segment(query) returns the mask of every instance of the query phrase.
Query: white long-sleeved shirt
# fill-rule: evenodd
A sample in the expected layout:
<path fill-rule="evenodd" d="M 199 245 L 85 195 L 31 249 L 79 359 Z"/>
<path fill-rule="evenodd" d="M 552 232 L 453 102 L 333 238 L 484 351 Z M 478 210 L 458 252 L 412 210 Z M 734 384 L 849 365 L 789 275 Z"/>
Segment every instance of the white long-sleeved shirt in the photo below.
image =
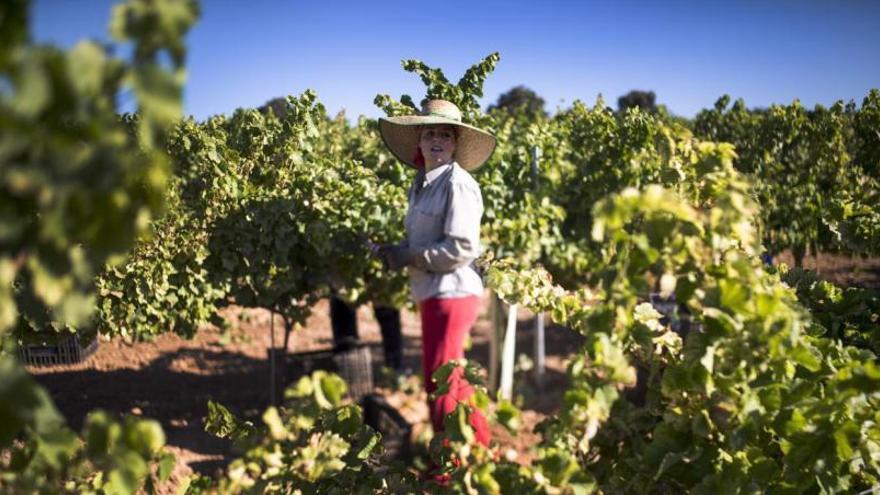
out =
<path fill-rule="evenodd" d="M 472 263 L 481 254 L 480 235 L 480 223 L 483 211 L 482 197 L 477 182 L 456 163 L 452 163 L 434 169 L 427 173 L 419 170 L 409 191 L 409 206 L 405 222 L 408 243 L 412 259 L 409 271 L 412 293 L 417 302 L 433 297 L 483 295 L 483 283 Z"/>

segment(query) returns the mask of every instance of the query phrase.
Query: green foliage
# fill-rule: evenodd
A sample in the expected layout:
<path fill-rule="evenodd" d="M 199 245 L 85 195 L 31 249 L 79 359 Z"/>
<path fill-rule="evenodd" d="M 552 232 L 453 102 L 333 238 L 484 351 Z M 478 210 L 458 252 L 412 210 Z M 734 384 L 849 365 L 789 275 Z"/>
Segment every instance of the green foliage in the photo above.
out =
<path fill-rule="evenodd" d="M 762 238 L 756 226 L 768 224 L 750 193 L 756 188 L 733 167 L 757 163 L 748 174 L 816 159 L 818 171 L 830 171 L 846 161 L 842 107 L 808 113 L 798 106 L 773 109 L 764 116 L 738 111 L 717 125 L 748 140 L 759 124 L 784 144 L 768 156 L 746 146 L 739 157 L 731 145 L 697 140 L 687 129 L 634 109 L 618 117 L 600 101 L 592 110 L 581 104 L 551 119 L 529 117 L 522 112 L 479 114 L 475 99 L 495 61 L 489 57 L 453 86 L 441 71 L 410 60 L 403 67 L 423 78 L 427 97 L 451 99 L 465 111 L 467 121 L 494 130 L 500 141 L 494 157 L 477 173 L 486 206 L 484 233 L 491 256 L 505 261 L 489 261 L 489 282 L 506 300 L 528 304 L 583 333 L 587 343 L 571 360 L 563 411 L 540 427 L 544 438 L 535 465 L 527 467 L 500 462 L 491 450 L 474 444 L 469 418 L 474 408 L 488 410 L 488 396 L 478 384 L 474 404 L 462 404 L 447 418 L 446 433 L 431 448 L 449 492 L 618 492 L 718 490 L 723 481 L 742 490 L 837 491 L 869 487 L 878 477 L 876 410 L 878 380 L 872 356 L 827 339 L 776 276 L 766 272 L 756 260 Z M 188 132 L 192 152 L 178 152 L 186 181 L 180 188 L 185 206 L 204 218 L 212 279 L 238 302 L 269 307 L 295 320 L 305 315 L 295 312 L 332 288 L 358 300 L 361 290 L 375 290 L 366 274 L 379 269 L 360 244 L 364 234 L 386 243 L 398 236 L 408 172 L 382 148 L 374 124 L 361 120 L 356 128 L 326 116 L 309 92 L 279 112 L 238 111 L 231 119 L 215 118 Z M 261 491 L 266 489 L 387 490 L 379 475 L 412 489 L 408 476 L 372 464 L 375 436 L 362 428 L 358 409 L 339 405 L 340 387 L 329 376 L 314 376 L 295 385 L 284 408 L 267 410 L 257 431 L 214 406 L 214 430 L 252 445 L 218 482 L 220 491 Z M 660 314 L 642 302 L 654 291 L 677 299 L 681 316 L 692 315 L 691 333 L 682 336 L 661 322 Z M 405 95 L 399 103 L 381 94 L 375 102 L 390 115 L 413 113 L 416 104 Z M 553 283 L 545 271 L 532 265 L 541 259 L 570 286 L 590 286 L 573 292 Z M 802 183 L 831 184 L 845 175 L 824 175 L 804 171 Z M 517 415 L 505 402 L 496 407 L 498 419 L 513 426 Z M 636 384 L 646 391 L 642 403 L 621 400 Z M 453 363 L 437 372 L 442 394 L 444 376 L 461 364 Z M 824 137 L 811 145 L 800 133 Z M 543 150 L 534 171 L 532 149 Z M 462 373 L 476 383 L 476 373 L 467 366 Z M 190 487 L 202 489 L 213 483 L 203 479 Z M 350 427 L 338 431 L 339 414 Z"/>
<path fill-rule="evenodd" d="M 880 129 L 880 93 L 880 89 L 875 88 L 869 91 L 868 95 L 864 98 L 861 106 L 854 116 L 853 131 L 854 150 L 851 152 L 854 158 L 854 163 L 861 168 L 864 173 L 874 179 L 880 179 Z"/>
<path fill-rule="evenodd" d="M 659 184 L 688 198 L 702 206 L 713 199 L 711 187 L 724 187 L 725 183 L 714 183 L 698 176 L 713 173 L 727 174 L 736 155 L 731 146 L 696 140 L 688 130 L 680 126 L 667 124 L 661 117 L 633 109 L 618 116 L 600 100 L 591 109 L 577 101 L 570 110 L 557 116 L 546 125 L 552 130 L 544 132 L 550 138 L 541 149 L 553 149 L 555 154 L 549 157 L 545 194 L 564 210 L 564 221 L 554 226 L 555 234 L 544 246 L 542 262 L 565 288 L 584 284 L 596 271 L 604 246 L 592 240 L 590 234 L 594 227 L 591 212 L 594 204 L 609 194 L 622 191 L 628 187 L 642 188 L 649 184 Z"/>
<path fill-rule="evenodd" d="M 208 416 L 205 422 L 205 432 L 213 435 L 219 438 L 228 438 L 236 442 L 240 442 L 252 437 L 258 431 L 250 421 L 243 421 L 233 415 L 227 408 L 220 404 L 213 401 L 208 401 Z"/>
<path fill-rule="evenodd" d="M 81 436 L 68 429 L 45 390 L 35 383 L 16 360 L 9 329 L 46 331 L 87 323 L 94 310 L 95 275 L 106 265 L 117 266 L 135 239 L 149 236 L 149 221 L 161 211 L 170 163 L 162 147 L 168 126 L 179 117 L 184 35 L 197 17 L 196 4 L 132 0 L 114 10 L 110 28 L 117 41 L 134 44 L 132 60 L 114 59 L 102 45 L 83 41 L 68 51 L 31 43 L 27 25 L 27 2 L 4 3 L 0 10 L 0 77 L 5 83 L 0 91 L 0 280 L 0 423 L 0 491 L 7 493 L 153 493 L 169 476 L 175 459 L 163 450 L 165 436 L 157 422 L 128 417 L 119 422 L 100 410 L 88 415 Z M 118 92 L 131 89 L 138 107 L 139 116 L 119 118 L 117 104 Z M 172 57 L 167 67 L 159 62 L 166 53 Z"/>
<path fill-rule="evenodd" d="M 285 402 L 280 408 L 270 407 L 263 413 L 261 426 L 256 426 L 236 418 L 221 406 L 211 403 L 206 428 L 221 437 L 238 439 L 246 454 L 229 464 L 223 477 L 215 481 L 203 477 L 191 482 L 187 493 L 263 493 L 270 492 L 293 493 L 375 493 L 379 491 L 398 493 L 406 487 L 412 490 L 414 481 L 409 474 L 389 472 L 381 465 L 377 456 L 381 451 L 379 435 L 364 423 L 359 406 L 341 404 L 346 390 L 345 382 L 338 376 L 319 371 L 304 377 L 285 391 Z"/>
<path fill-rule="evenodd" d="M 99 494 L 133 494 L 141 490 L 151 494 L 167 480 L 175 463 L 174 456 L 164 451 L 165 436 L 158 422 L 128 416 L 119 422 L 103 411 L 94 411 L 87 416 L 81 436 L 69 429 L 46 392 L 7 354 L 0 354 L 0 416 L 3 425 L 0 431 L 0 491 L 7 493 L 76 493 Z"/>
<path fill-rule="evenodd" d="M 500 297 L 507 302 L 521 304 L 537 312 L 550 312 L 552 320 L 562 324 L 573 324 L 578 321 L 600 297 L 585 287 L 573 292 L 553 283 L 551 275 L 544 268 L 523 269 L 509 259 L 494 261 L 489 261 L 486 270 L 486 284 Z"/>
<path fill-rule="evenodd" d="M 734 173 L 729 159 L 698 161 L 696 180 L 704 194 L 690 200 L 657 185 L 628 189 L 598 202 L 593 209 L 592 239 L 603 243 L 602 269 L 594 280 L 599 298 L 572 312 L 581 296 L 567 292 L 545 279 L 534 287 L 517 287 L 516 274 L 500 263 L 490 269 L 490 283 L 516 302 L 530 302 L 586 335 L 585 347 L 572 358 L 569 370 L 571 383 L 560 415 L 540 425 L 544 439 L 538 465 L 551 485 L 566 491 L 578 486 L 608 493 L 747 491 L 837 492 L 861 490 L 876 484 L 880 471 L 876 414 L 880 380 L 872 354 L 844 346 L 814 333 L 812 320 L 776 275 L 765 272 L 755 257 L 760 248 L 753 220 L 759 209 L 747 196 L 749 186 Z M 658 319 L 659 314 L 641 303 L 651 291 L 671 294 L 695 321 L 683 340 Z M 639 369 L 645 371 L 638 384 L 646 391 L 643 403 L 621 399 L 622 392 L 636 384 Z"/>
<path fill-rule="evenodd" d="M 225 297 L 224 287 L 214 283 L 204 264 L 208 256 L 206 232 L 192 228 L 199 221 L 192 213 L 180 207 L 179 184 L 175 180 L 167 195 L 167 211 L 164 216 L 152 224 L 153 236 L 139 242 L 131 252 L 126 263 L 109 267 L 97 278 L 98 298 L 97 320 L 103 333 L 122 336 L 130 341 L 170 331 L 188 337 L 193 337 L 199 326 L 215 318 L 216 304 Z"/>
<path fill-rule="evenodd" d="M 796 292 L 798 299 L 810 312 L 815 321 L 824 328 L 823 335 L 831 339 L 839 340 L 846 344 L 870 350 L 876 355 L 880 355 L 880 295 L 877 291 L 855 287 L 841 288 L 829 282 L 819 279 L 814 273 L 799 269 L 789 269 L 784 264 L 779 267 L 782 280 Z"/>
<path fill-rule="evenodd" d="M 765 111 L 749 111 L 741 99 L 728 109 L 729 97 L 720 98 L 714 108 L 698 113 L 694 125 L 697 135 L 707 139 L 730 142 L 736 147 L 739 157 L 735 164 L 739 170 L 751 176 L 756 187 L 754 195 L 762 206 L 761 221 L 763 242 L 773 253 L 792 248 L 798 266 L 806 250 L 843 250 L 868 253 L 876 251 L 879 217 L 875 206 L 880 195 L 875 167 L 878 138 L 871 127 L 876 119 L 878 95 L 875 89 L 866 97 L 860 112 L 837 102 L 829 108 L 818 106 L 808 111 L 797 101 L 788 106 L 774 105 Z"/>
<path fill-rule="evenodd" d="M 547 132 L 547 121 L 542 118 L 530 119 L 523 110 L 516 113 L 499 114 L 496 133 L 498 145 L 491 159 L 477 171 L 476 175 L 483 197 L 484 210 L 482 232 L 487 249 L 493 257 L 514 259 L 523 267 L 529 266 L 537 261 L 545 250 L 556 244 L 559 238 L 559 227 L 564 217 L 564 212 L 552 199 L 551 182 L 543 180 L 543 171 L 553 166 L 553 152 L 542 155 L 535 153 L 542 149 L 554 150 L 555 137 Z"/>
<path fill-rule="evenodd" d="M 695 152 L 692 138 L 686 130 L 666 127 L 659 118 L 634 109 L 619 119 L 600 99 L 592 109 L 576 101 L 573 108 L 558 118 L 564 138 L 569 141 L 569 160 L 574 166 L 561 180 L 562 201 L 569 215 L 567 229 L 576 237 L 586 237 L 591 228 L 589 217 L 582 217 L 598 200 L 610 193 L 622 191 L 626 187 L 641 187 L 646 184 L 660 184 L 673 188 L 684 185 Z"/>
<path fill-rule="evenodd" d="M 55 327 L 82 324 L 92 315 L 94 276 L 107 261 L 116 262 L 138 236 L 146 235 L 150 219 L 160 210 L 169 171 L 168 159 L 157 145 L 170 121 L 180 116 L 180 81 L 158 63 L 159 55 L 171 42 L 175 56 L 172 70 L 181 70 L 183 50 L 178 42 L 195 19 L 195 7 L 167 9 L 157 3 L 133 1 L 115 11 L 112 23 L 117 40 L 133 43 L 136 54 L 130 62 L 109 56 L 104 48 L 92 42 L 82 42 L 66 53 L 53 47 L 30 44 L 26 35 L 13 35 L 14 44 L 4 45 L 0 76 L 10 83 L 0 94 L 0 168 L 2 199 L 0 206 L 0 243 L 3 247 L 0 262 L 5 280 L 14 279 L 14 290 L 4 289 L 0 309 L 2 330 L 10 329 L 19 313 L 35 329 L 47 328 L 50 322 L 61 322 Z M 117 115 L 117 93 L 131 87 L 139 106 L 139 139 Z M 154 39 L 134 26 L 145 17 L 161 23 L 173 21 L 161 39 Z M 4 16 L 4 33 L 27 32 L 24 24 L 24 13 Z"/>
<path fill-rule="evenodd" d="M 363 121 L 351 129 L 341 117 L 329 119 L 311 91 L 298 98 L 288 98 L 285 106 L 276 100 L 270 113 L 239 109 L 231 118 L 217 117 L 200 124 L 184 122 L 172 131 L 169 147 L 180 174 L 168 196 L 172 210 L 156 225 L 162 235 L 141 242 L 128 264 L 101 277 L 104 331 L 135 337 L 171 330 L 188 335 L 213 316 L 212 307 L 228 299 L 244 305 L 269 308 L 282 314 L 289 323 L 304 322 L 313 303 L 333 290 L 351 301 L 401 305 L 407 300 L 403 276 L 384 273 L 367 248 L 366 238 L 378 243 L 397 242 L 401 237 L 408 173 L 382 146 L 375 123 Z M 562 212 L 546 199 L 547 192 L 535 192 L 529 167 L 530 147 L 550 140 L 539 126 L 517 115 L 507 121 L 501 142 L 505 144 L 479 178 L 485 190 L 488 246 L 498 255 L 519 254 L 524 264 L 538 258 Z M 450 96 L 475 121 L 489 119 L 478 114 L 482 84 L 498 60 L 494 54 L 468 70 L 457 86 L 449 85 L 441 71 L 407 60 L 405 67 L 423 77 L 429 97 Z M 401 105 L 386 98 L 387 111 L 394 114 Z"/>
<path fill-rule="evenodd" d="M 140 137 L 147 146 L 158 145 L 169 126 L 181 117 L 182 88 L 185 77 L 184 64 L 185 54 L 184 35 L 199 17 L 199 8 L 196 0 L 152 0 L 148 1 L 131 1 L 115 6 L 110 24 L 111 35 L 119 42 L 133 42 L 133 68 L 125 75 L 139 104 L 137 112 L 140 117 L 138 124 Z M 171 62 L 171 71 L 162 65 L 162 55 L 167 55 Z"/>
<path fill-rule="evenodd" d="M 168 193 L 169 212 L 156 225 L 157 235 L 138 244 L 125 267 L 110 269 L 100 278 L 103 331 L 139 339 L 170 330 L 191 337 L 201 324 L 216 320 L 215 308 L 230 301 L 247 306 L 267 308 L 282 315 L 289 329 L 296 323 L 304 323 L 316 301 L 333 291 L 354 302 L 371 301 L 399 306 L 406 304 L 405 277 L 386 273 L 370 252 L 366 239 L 383 244 L 401 239 L 405 197 L 399 164 L 393 163 L 372 127 L 363 123 L 350 129 L 343 119 L 329 119 L 312 91 L 298 97 L 290 97 L 270 112 L 240 109 L 231 117 L 215 117 L 201 124 L 186 120 L 173 129 L 168 145 L 179 174 Z"/>
<path fill-rule="evenodd" d="M 471 403 L 462 403 L 445 418 L 445 431 L 432 440 L 430 454 L 435 468 L 430 475 L 445 482 L 420 481 L 402 465 L 384 463 L 380 457 L 382 450 L 380 436 L 363 423 L 359 406 L 342 404 L 347 386 L 338 376 L 319 371 L 302 378 L 285 391 L 285 403 L 279 408 L 269 407 L 262 416 L 262 425 L 256 427 L 235 417 L 219 404 L 210 403 L 206 429 L 223 438 L 234 438 L 246 453 L 229 464 L 224 475 L 218 481 L 204 477 L 191 480 L 187 493 L 263 493 L 267 491 L 289 493 L 414 493 L 428 490 L 432 493 L 534 493 L 538 488 L 532 470 L 500 459 L 496 448 L 487 448 L 475 442 L 469 416 L 477 407 L 492 420 L 495 415 L 507 425 L 514 425 L 520 413 L 510 402 L 500 402 L 494 415 L 490 412 L 488 395 L 479 378 L 480 371 L 471 363 L 453 361 L 438 369 L 433 378 L 439 383 L 437 394 L 447 393 L 449 375 L 457 373 L 476 390 Z"/>
<path fill-rule="evenodd" d="M 494 53 L 468 69 L 457 83 L 416 59 L 402 64 L 426 84 L 425 97 L 451 100 L 463 111 L 464 121 L 497 134 L 496 153 L 475 176 L 483 191 L 489 285 L 504 298 L 550 314 L 585 336 L 585 345 L 571 358 L 563 409 L 540 427 L 543 439 L 533 467 L 500 460 L 496 449 L 476 445 L 469 419 L 476 408 L 514 429 L 519 415 L 510 403 L 491 404 L 473 366 L 451 362 L 436 373 L 441 394 L 451 373 L 461 373 L 477 390 L 472 402 L 455 408 L 431 449 L 446 484 L 432 489 L 466 493 L 704 492 L 715 491 L 836 492 L 860 490 L 878 484 L 880 372 L 873 354 L 845 343 L 876 350 L 876 298 L 862 291 L 844 291 L 792 271 L 783 275 L 795 292 L 756 261 L 763 242 L 772 249 L 817 247 L 875 252 L 880 219 L 877 213 L 877 120 L 880 96 L 872 90 L 858 110 L 841 104 L 807 111 L 797 102 L 755 113 L 725 98 L 696 118 L 694 134 L 664 117 L 635 109 L 615 115 L 600 99 L 592 109 L 580 103 L 552 118 L 525 108 L 482 114 L 477 101 L 500 56 Z M 9 83 L 0 90 L 0 246 L 0 332 L 28 325 L 38 330 L 86 324 L 97 288 L 100 330 L 134 339 L 171 330 L 189 336 L 228 302 L 270 308 L 289 324 L 304 321 L 314 301 L 333 291 L 352 301 L 402 305 L 406 299 L 404 276 L 384 273 L 365 242 L 389 243 L 400 240 L 410 171 L 383 148 L 375 122 L 362 119 L 351 128 L 342 116 L 330 119 L 312 91 L 274 102 L 264 111 L 243 109 L 199 123 L 179 119 L 185 33 L 199 11 L 192 2 L 133 0 L 115 9 L 110 31 L 119 42 L 132 43 L 131 60 L 116 59 L 95 43 L 83 43 L 67 52 L 30 43 L 24 3 L 7 1 L 0 9 L 0 77 Z M 219 480 L 193 479 L 189 492 L 400 492 L 420 489 L 412 474 L 379 463 L 379 436 L 363 424 L 359 407 L 341 403 L 346 386 L 338 377 L 318 372 L 288 388 L 283 407 L 268 409 L 257 427 L 211 402 L 207 430 L 236 442 L 245 452 Z M 156 422 L 94 414 L 86 422 L 82 440 L 66 427 L 46 394 L 5 354 L 0 354 L 0 488 L 15 492 L 148 492 L 168 476 L 173 460 L 161 451 L 165 438 Z M 678 317 L 692 319 L 690 334 L 677 334 L 646 301 L 654 291 L 678 301 Z M 389 115 L 412 114 L 417 106 L 412 97 L 379 95 L 374 102 Z M 130 89 L 138 104 L 137 116 L 118 118 L 115 95 Z M 622 400 L 635 385 L 646 391 L 641 401 Z"/>
<path fill-rule="evenodd" d="M 500 60 L 500 56 L 497 52 L 489 55 L 480 62 L 470 67 L 456 84 L 452 84 L 446 77 L 441 69 L 430 67 L 420 60 L 411 59 L 401 62 L 405 71 L 417 74 L 426 86 L 425 99 L 442 99 L 454 103 L 460 110 L 462 114 L 462 120 L 466 123 L 482 127 L 487 123 L 486 117 L 482 114 L 478 101 L 483 95 L 483 84 Z M 390 116 L 404 115 L 417 113 L 420 107 L 409 95 L 402 95 L 399 103 L 395 101 L 388 95 L 377 95 L 374 102 Z"/>

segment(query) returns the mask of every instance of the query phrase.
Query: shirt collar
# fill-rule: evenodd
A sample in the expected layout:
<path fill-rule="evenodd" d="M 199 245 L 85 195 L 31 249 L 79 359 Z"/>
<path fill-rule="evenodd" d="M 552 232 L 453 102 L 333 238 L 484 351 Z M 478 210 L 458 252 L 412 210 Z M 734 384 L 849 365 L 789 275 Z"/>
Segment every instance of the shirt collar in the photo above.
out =
<path fill-rule="evenodd" d="M 426 173 L 424 179 L 422 186 L 426 187 L 433 182 L 445 172 L 451 168 L 454 162 L 452 162 L 439 166 Z"/>

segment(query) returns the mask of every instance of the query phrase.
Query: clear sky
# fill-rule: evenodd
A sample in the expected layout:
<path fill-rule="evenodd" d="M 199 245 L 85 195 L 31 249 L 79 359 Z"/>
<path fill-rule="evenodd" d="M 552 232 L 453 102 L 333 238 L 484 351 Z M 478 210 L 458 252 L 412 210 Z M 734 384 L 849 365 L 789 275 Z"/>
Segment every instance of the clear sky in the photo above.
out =
<path fill-rule="evenodd" d="M 188 76 L 184 110 L 200 119 L 242 106 L 255 107 L 274 97 L 299 93 L 311 87 L 333 115 L 344 107 L 348 116 L 381 114 L 372 103 L 376 93 L 411 94 L 417 102 L 425 93 L 417 76 L 402 71 L 401 59 L 416 58 L 441 69 L 455 82 L 466 69 L 491 52 L 500 51 L 501 60 L 485 87 L 484 108 L 509 88 L 522 84 L 542 95 L 551 111 L 580 99 L 592 104 L 600 92 L 612 106 L 630 89 L 653 90 L 674 114 L 691 117 L 701 108 L 710 107 L 722 93 L 743 98 L 750 107 L 800 100 L 809 106 L 853 99 L 860 103 L 871 87 L 880 87 L 880 0 L 798 0 L 608 1 L 465 1 L 203 0 L 201 19 L 188 37 Z M 66 46 L 86 37 L 106 40 L 111 0 L 35 0 L 31 8 L 34 38 Z"/>

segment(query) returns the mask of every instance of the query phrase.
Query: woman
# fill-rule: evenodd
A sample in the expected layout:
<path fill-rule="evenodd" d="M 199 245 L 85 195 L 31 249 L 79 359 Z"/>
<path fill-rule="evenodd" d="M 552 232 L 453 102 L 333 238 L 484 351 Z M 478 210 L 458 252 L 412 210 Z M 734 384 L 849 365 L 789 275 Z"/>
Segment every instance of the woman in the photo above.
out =
<path fill-rule="evenodd" d="M 400 160 L 418 169 L 408 195 L 409 206 L 405 222 L 407 238 L 401 244 L 383 247 L 378 253 L 392 270 L 408 267 L 413 296 L 419 304 L 422 324 L 422 355 L 424 379 L 429 396 L 437 388 L 431 378 L 436 370 L 450 360 L 464 358 L 463 341 L 478 316 L 483 289 L 482 280 L 472 263 L 480 254 L 480 220 L 483 212 L 482 199 L 478 183 L 468 174 L 488 160 L 495 148 L 495 138 L 489 133 L 462 123 L 460 110 L 452 103 L 442 100 L 427 100 L 420 115 L 379 119 L 380 132 L 387 147 Z M 449 378 L 449 393 L 429 403 L 434 431 L 441 431 L 445 415 L 453 411 L 458 403 L 469 400 L 474 391 L 457 371 Z M 489 444 L 490 434 L 485 419 L 476 409 L 470 418 L 477 440 L 485 445 Z"/>

